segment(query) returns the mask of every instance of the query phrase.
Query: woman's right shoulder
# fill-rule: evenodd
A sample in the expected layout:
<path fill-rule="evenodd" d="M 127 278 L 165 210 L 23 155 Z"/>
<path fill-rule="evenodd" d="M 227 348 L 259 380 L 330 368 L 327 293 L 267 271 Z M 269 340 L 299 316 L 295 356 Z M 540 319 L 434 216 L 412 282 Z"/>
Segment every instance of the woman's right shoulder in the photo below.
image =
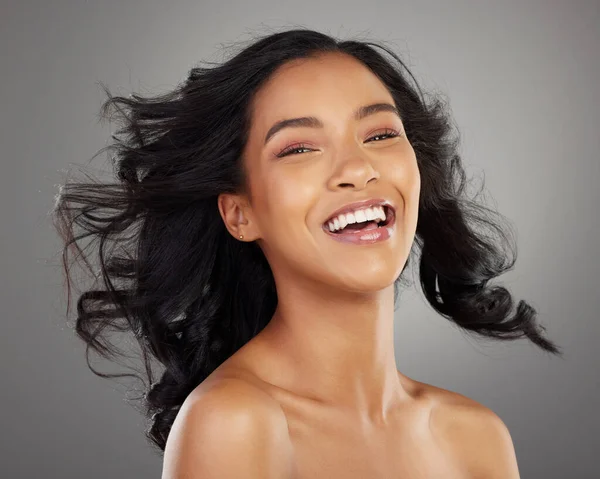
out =
<path fill-rule="evenodd" d="M 165 449 L 162 479 L 181 477 L 199 478 L 226 477 L 246 477 L 249 470 L 257 471 L 256 477 L 292 477 L 292 448 L 285 415 L 280 405 L 266 392 L 252 383 L 234 375 L 215 375 L 202 382 L 184 401 L 171 428 Z"/>
<path fill-rule="evenodd" d="M 234 411 L 239 408 L 243 411 L 253 410 L 256 414 L 263 413 L 276 414 L 283 411 L 279 403 L 261 387 L 246 377 L 233 371 L 226 370 L 222 371 L 216 371 L 195 388 L 186 399 L 183 406 L 188 408 L 199 409 L 221 405 L 221 408 L 228 408 Z"/>

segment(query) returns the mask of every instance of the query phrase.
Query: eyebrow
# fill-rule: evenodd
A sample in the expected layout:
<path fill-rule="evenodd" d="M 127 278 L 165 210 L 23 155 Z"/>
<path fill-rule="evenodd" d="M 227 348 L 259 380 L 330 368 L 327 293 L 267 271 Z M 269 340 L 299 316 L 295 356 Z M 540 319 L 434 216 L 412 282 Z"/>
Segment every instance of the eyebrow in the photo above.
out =
<path fill-rule="evenodd" d="M 294 127 L 323 128 L 324 126 L 321 120 L 313 116 L 309 116 L 282 120 L 274 124 L 269 130 L 266 135 L 264 143 L 265 145 L 276 133 L 285 128 Z M 381 112 L 391 112 L 398 116 L 401 120 L 401 116 L 398 110 L 394 105 L 387 103 L 376 103 L 374 104 L 359 107 L 355 112 L 353 116 L 356 121 L 360 120 L 368 116 Z"/>

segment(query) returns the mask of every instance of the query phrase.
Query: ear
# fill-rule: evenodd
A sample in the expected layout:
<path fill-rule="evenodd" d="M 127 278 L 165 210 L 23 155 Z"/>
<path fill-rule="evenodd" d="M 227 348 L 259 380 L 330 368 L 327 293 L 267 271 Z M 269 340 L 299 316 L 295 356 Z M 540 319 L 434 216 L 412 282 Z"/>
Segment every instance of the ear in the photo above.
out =
<path fill-rule="evenodd" d="M 252 209 L 245 195 L 228 193 L 223 193 L 219 195 L 217 200 L 219 212 L 223 220 L 226 227 L 233 237 L 237 239 L 242 235 L 244 241 L 255 241 L 259 236 L 257 225 L 253 220 Z"/>

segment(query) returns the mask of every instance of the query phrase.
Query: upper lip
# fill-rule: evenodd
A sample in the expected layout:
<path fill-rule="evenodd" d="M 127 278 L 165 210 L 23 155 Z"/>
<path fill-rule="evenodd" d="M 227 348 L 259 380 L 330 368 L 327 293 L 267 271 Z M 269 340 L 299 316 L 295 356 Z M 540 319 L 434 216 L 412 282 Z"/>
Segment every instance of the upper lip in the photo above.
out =
<path fill-rule="evenodd" d="M 390 208 L 395 211 L 395 207 L 393 206 L 392 202 L 386 199 L 380 198 L 372 198 L 347 204 L 337 210 L 328 216 L 327 220 L 325 220 L 324 225 L 325 225 L 334 218 L 341 214 L 348 213 L 358 209 L 371 207 L 376 206 L 386 206 Z"/>

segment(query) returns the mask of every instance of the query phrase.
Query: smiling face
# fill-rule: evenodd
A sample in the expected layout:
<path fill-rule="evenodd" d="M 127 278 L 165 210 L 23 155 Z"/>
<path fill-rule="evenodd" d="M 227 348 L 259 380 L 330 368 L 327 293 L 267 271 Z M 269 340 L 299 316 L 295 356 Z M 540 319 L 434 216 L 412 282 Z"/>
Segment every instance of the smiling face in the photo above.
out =
<path fill-rule="evenodd" d="M 243 234 L 246 240 L 256 240 L 265 254 L 277 281 L 301 277 L 346 291 L 377 291 L 391 285 L 401 272 L 410 251 L 416 229 L 420 179 L 415 153 L 404 132 L 402 120 L 395 112 L 393 98 L 382 82 L 364 65 L 353 57 L 341 54 L 327 53 L 315 58 L 292 61 L 280 68 L 260 90 L 254 98 L 249 139 L 244 150 L 244 161 L 248 176 L 249 197 L 242 214 L 227 200 L 220 206 L 222 216 L 233 235 Z M 350 203 L 368 199 L 385 199 L 395 207 L 395 222 L 388 239 L 368 244 L 340 242 L 323 228 L 324 223 L 338 210 Z M 313 116 L 293 124 L 275 126 L 279 121 Z M 368 109 L 360 108 L 375 104 L 387 105 Z"/>

